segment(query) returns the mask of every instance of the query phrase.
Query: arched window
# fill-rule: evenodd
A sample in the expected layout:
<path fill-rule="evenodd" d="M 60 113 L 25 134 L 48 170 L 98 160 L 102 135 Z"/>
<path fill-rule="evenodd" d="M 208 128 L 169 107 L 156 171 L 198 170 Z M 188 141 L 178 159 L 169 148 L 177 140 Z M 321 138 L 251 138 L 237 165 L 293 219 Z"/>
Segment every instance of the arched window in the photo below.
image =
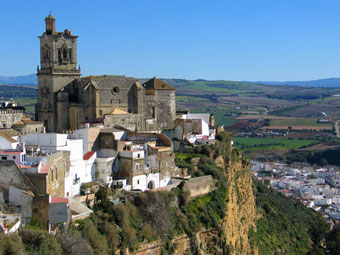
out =
<path fill-rule="evenodd" d="M 63 58 L 66 59 L 67 57 L 67 53 L 66 49 L 63 49 Z"/>
<path fill-rule="evenodd" d="M 60 64 L 62 61 L 62 57 L 61 50 L 58 50 L 58 60 Z"/>
<path fill-rule="evenodd" d="M 69 58 L 71 61 L 72 57 L 72 49 L 70 49 L 68 53 L 69 53 Z"/>

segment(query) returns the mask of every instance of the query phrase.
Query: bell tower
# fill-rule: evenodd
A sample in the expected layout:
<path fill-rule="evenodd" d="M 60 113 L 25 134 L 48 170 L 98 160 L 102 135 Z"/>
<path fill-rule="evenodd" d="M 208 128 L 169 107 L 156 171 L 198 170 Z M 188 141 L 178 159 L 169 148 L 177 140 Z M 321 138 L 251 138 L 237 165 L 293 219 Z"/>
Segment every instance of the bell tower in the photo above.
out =
<path fill-rule="evenodd" d="M 46 28 L 46 34 L 49 35 L 54 34 L 55 32 L 55 18 L 50 14 L 49 16 L 45 18 Z"/>
<path fill-rule="evenodd" d="M 37 37 L 40 39 L 40 67 L 37 68 L 38 84 L 38 102 L 36 106 L 36 119 L 43 122 L 45 127 L 48 132 L 53 132 L 57 131 L 56 114 L 57 101 L 55 92 L 60 90 L 75 79 L 80 77 L 81 75 L 80 67 L 77 68 L 77 40 L 78 36 L 73 35 L 69 29 L 65 29 L 64 32 L 56 32 L 55 25 L 55 19 L 50 13 L 49 16 L 45 18 L 45 23 L 46 29 L 41 36 Z"/>

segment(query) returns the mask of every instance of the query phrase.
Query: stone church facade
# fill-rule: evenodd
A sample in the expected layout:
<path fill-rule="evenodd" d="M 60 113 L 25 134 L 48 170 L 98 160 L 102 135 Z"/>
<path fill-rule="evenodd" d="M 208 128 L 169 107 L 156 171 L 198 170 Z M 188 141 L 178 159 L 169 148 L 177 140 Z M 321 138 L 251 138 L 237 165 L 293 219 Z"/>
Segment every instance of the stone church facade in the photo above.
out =
<path fill-rule="evenodd" d="M 36 118 L 43 122 L 48 132 L 64 132 L 81 128 L 86 123 L 103 123 L 107 127 L 120 126 L 131 130 L 146 131 L 160 131 L 174 128 L 174 123 L 176 116 L 175 89 L 168 84 L 156 78 L 150 80 L 141 85 L 138 79 L 130 77 L 109 75 L 80 77 L 81 73 L 80 67 L 77 67 L 77 36 L 73 35 L 71 31 L 67 29 L 62 32 L 55 32 L 55 18 L 50 15 L 45 19 L 46 25 L 46 30 L 40 37 L 40 66 L 37 71 L 38 81 L 38 102 L 36 108 Z"/>

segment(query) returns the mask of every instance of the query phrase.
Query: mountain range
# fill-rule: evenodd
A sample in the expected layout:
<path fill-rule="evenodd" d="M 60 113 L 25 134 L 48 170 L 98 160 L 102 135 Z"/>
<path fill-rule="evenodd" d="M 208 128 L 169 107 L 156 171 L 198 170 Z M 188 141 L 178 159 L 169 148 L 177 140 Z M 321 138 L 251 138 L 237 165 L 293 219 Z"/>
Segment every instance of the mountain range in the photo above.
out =
<path fill-rule="evenodd" d="M 37 86 L 38 82 L 38 80 L 36 74 L 28 74 L 30 75 L 16 76 L 0 76 L 0 84 L 9 85 L 14 85 L 31 86 Z"/>
<path fill-rule="evenodd" d="M 243 81 L 245 82 L 258 84 L 269 85 L 289 85 L 296 86 L 319 87 L 340 87 L 340 78 L 327 78 L 325 79 L 321 79 L 306 81 L 279 81 L 281 82 L 275 81 Z M 8 85 L 29 86 L 37 86 L 38 80 L 36 75 L 34 74 L 28 74 L 30 75 L 16 76 L 0 76 L 0 84 Z M 175 79 L 164 79 L 168 81 Z M 195 81 L 205 81 L 200 79 Z M 146 79 L 140 79 L 143 80 L 148 80 Z"/>

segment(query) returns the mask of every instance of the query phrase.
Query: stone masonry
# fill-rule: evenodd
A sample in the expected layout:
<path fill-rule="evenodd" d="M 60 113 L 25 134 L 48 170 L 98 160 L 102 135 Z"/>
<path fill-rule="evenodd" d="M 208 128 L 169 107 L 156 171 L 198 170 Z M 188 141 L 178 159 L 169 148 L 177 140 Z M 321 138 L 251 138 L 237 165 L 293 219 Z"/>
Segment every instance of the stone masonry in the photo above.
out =
<path fill-rule="evenodd" d="M 38 103 L 36 107 L 36 118 L 43 123 L 46 128 L 47 132 L 64 132 L 81 128 L 86 123 L 103 123 L 107 127 L 120 126 L 131 130 L 146 131 L 161 131 L 167 129 L 173 129 L 176 116 L 175 89 L 161 80 L 154 78 L 141 85 L 138 79 L 129 77 L 108 75 L 100 76 L 89 76 L 81 78 L 80 66 L 77 68 L 77 36 L 73 35 L 71 31 L 67 29 L 62 32 L 55 32 L 55 18 L 50 15 L 45 19 L 46 25 L 46 30 L 40 37 L 40 67 L 37 72 L 38 78 Z"/>

